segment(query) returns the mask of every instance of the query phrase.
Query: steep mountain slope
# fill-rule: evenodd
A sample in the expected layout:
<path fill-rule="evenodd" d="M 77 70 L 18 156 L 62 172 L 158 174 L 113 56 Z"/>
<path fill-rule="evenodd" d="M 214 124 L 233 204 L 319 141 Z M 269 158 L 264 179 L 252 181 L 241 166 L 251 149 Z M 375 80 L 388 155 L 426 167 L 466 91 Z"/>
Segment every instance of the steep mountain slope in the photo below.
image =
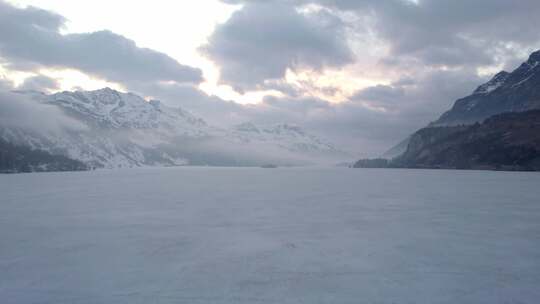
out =
<path fill-rule="evenodd" d="M 540 109 L 540 51 L 536 51 L 530 55 L 529 59 L 518 67 L 517 69 L 510 73 L 503 71 L 497 74 L 488 82 L 477 88 L 471 95 L 456 101 L 452 109 L 442 115 L 437 121 L 432 124 L 435 126 L 443 126 L 475 123 L 497 114 L 507 112 L 519 112 L 536 109 Z"/>
<path fill-rule="evenodd" d="M 388 150 L 382 154 L 381 158 L 388 159 L 392 159 L 401 155 L 406 151 L 410 140 L 410 137 L 408 137 L 402 141 Z"/>
<path fill-rule="evenodd" d="M 37 103 L 49 105 L 59 108 L 71 119 L 83 124 L 86 128 L 77 130 L 63 130 L 52 132 L 13 127 L 0 127 L 0 138 L 20 146 L 24 146 L 66 156 L 83 162 L 91 167 L 102 168 L 111 168 L 141 166 L 210 165 L 256 166 L 266 163 L 275 163 L 281 165 L 307 164 L 327 157 L 336 158 L 341 156 L 337 150 L 296 127 L 284 125 L 258 132 L 248 132 L 240 127 L 229 130 L 213 127 L 183 109 L 168 107 L 156 100 L 148 101 L 134 94 L 118 92 L 109 88 L 93 91 L 62 92 L 50 95 L 33 92 L 18 92 L 31 97 Z"/>
<path fill-rule="evenodd" d="M 419 130 L 413 135 L 407 150 L 403 155 L 392 161 L 394 166 L 403 167 L 448 168 L 479 169 L 528 170 L 540 170 L 540 110 L 534 110 L 525 112 L 500 114 L 487 119 L 482 123 L 468 126 L 430 127 Z"/>
<path fill-rule="evenodd" d="M 481 124 L 439 127 L 435 126 L 424 128 L 412 135 L 406 152 L 402 155 L 391 160 L 382 159 L 368 160 L 359 160 L 353 167 L 360 168 L 425 168 L 468 169 L 511 170 L 540 171 L 540 110 L 533 110 L 524 112 L 500 114 L 487 119 Z"/>
<path fill-rule="evenodd" d="M 468 125 L 480 122 L 494 115 L 507 112 L 520 112 L 537 109 L 540 109 L 540 50 L 531 54 L 526 62 L 522 63 L 517 69 L 510 73 L 502 71 L 495 75 L 491 80 L 477 88 L 471 95 L 457 100 L 451 109 L 443 114 L 439 119 L 429 125 L 432 126 L 445 126 Z M 404 153 L 407 147 L 410 138 L 409 137 L 383 154 L 382 158 L 392 159 Z"/>

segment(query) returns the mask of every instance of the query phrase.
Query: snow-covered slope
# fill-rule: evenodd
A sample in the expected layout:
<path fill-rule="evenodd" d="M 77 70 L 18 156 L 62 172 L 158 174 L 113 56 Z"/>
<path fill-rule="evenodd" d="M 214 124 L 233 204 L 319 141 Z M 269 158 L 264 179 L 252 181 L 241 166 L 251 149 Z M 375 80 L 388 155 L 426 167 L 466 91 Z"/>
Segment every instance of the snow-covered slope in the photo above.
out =
<path fill-rule="evenodd" d="M 233 128 L 236 134 L 245 140 L 248 141 L 273 144 L 292 152 L 310 153 L 343 153 L 328 143 L 324 142 L 315 136 L 309 134 L 300 127 L 295 125 L 287 124 L 279 124 L 271 126 L 258 126 L 251 122 L 247 122 L 236 126 Z"/>
<path fill-rule="evenodd" d="M 93 167 L 104 167 L 108 168 L 144 166 L 205 165 L 258 165 L 266 163 L 274 163 L 292 165 L 313 162 L 326 158 L 338 158 L 344 155 L 336 149 L 302 130 L 298 127 L 284 124 L 268 128 L 260 128 L 247 123 L 228 130 L 212 126 L 203 120 L 180 108 L 169 107 L 155 100 L 148 101 L 141 97 L 131 93 L 122 93 L 109 88 L 91 91 L 62 92 L 50 95 L 34 92 L 18 92 L 32 98 L 34 102 L 59 108 L 67 117 L 80 123 L 87 128 L 73 130 L 69 129 L 50 131 L 0 126 L 0 136 L 10 142 L 67 156 L 84 162 Z"/>
<path fill-rule="evenodd" d="M 99 90 L 89 91 L 63 92 L 51 95 L 45 99 L 49 103 L 58 105 L 66 109 L 71 110 L 83 116 L 89 120 L 93 120 L 101 127 L 143 129 L 164 129 L 179 133 L 185 133 L 188 135 L 199 136 L 206 125 L 204 121 L 179 108 L 172 108 L 164 106 L 158 101 L 154 100 L 148 101 L 137 95 L 130 93 L 123 93 L 107 88 Z"/>

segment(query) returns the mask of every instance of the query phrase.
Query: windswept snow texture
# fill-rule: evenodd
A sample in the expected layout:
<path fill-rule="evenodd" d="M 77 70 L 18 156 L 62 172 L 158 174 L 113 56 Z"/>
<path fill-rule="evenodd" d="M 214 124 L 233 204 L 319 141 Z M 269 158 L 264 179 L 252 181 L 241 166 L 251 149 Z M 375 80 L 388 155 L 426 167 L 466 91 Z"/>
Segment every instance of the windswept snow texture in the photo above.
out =
<path fill-rule="evenodd" d="M 537 304 L 540 295 L 540 174 L 497 172 L 299 168 L 281 169 L 237 168 L 194 168 L 151 168 L 127 170 L 105 170 L 77 173 L 54 173 L 0 176 L 0 303 L 5 304 L 48 303 L 274 303 L 481 304 L 506 303 Z"/>

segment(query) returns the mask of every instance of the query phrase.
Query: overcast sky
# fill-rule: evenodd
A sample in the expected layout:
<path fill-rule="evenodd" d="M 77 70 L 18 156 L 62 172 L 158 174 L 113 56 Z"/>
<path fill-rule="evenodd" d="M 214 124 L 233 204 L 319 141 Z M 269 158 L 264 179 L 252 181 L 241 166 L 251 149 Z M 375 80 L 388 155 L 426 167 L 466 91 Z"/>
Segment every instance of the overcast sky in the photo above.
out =
<path fill-rule="evenodd" d="M 41 0 L 0 1 L 0 80 L 4 86 L 53 92 L 61 90 L 94 89 L 108 86 L 124 91 L 131 91 L 189 110 L 215 124 L 225 126 L 248 121 L 267 124 L 285 122 L 297 124 L 362 157 L 377 155 L 436 118 L 458 98 L 466 95 L 501 69 L 512 70 L 533 51 L 540 48 L 540 0 L 265 0 L 129 1 L 100 0 L 88 1 Z"/>

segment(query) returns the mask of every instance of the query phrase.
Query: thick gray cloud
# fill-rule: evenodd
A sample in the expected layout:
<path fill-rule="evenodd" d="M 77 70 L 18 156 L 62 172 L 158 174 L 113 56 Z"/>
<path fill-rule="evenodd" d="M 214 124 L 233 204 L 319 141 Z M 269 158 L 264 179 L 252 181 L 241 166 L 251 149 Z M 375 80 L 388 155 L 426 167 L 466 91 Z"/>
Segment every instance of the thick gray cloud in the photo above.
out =
<path fill-rule="evenodd" d="M 266 120 L 274 119 L 291 120 L 317 130 L 351 149 L 373 155 L 398 142 L 417 129 L 436 119 L 459 98 L 467 95 L 490 76 L 479 76 L 477 68 L 500 65 L 510 70 L 525 59 L 528 53 L 540 47 L 540 2 L 536 0 L 510 1 L 506 0 L 454 0 L 450 1 L 432 0 L 410 1 L 406 0 L 269 0 L 264 2 L 268 12 L 274 7 L 286 6 L 304 8 L 308 4 L 315 4 L 334 15 L 344 17 L 350 40 L 365 37 L 357 33 L 364 32 L 385 45 L 388 51 L 380 55 L 380 67 L 394 76 L 400 74 L 402 78 L 390 84 L 372 86 L 359 90 L 346 102 L 339 104 L 326 103 L 320 100 L 301 97 L 301 92 L 282 85 L 278 89 L 290 96 L 281 98 L 267 98 L 253 117 Z M 253 41 L 244 37 L 239 29 L 231 27 L 227 37 L 234 37 L 249 46 Z M 364 41 L 355 41 L 355 54 L 359 60 L 370 45 Z M 243 4 L 245 9 L 263 2 L 255 0 L 224 0 L 228 4 Z M 238 57 L 234 66 L 251 65 L 251 61 Z M 263 23 L 258 26 L 273 27 L 272 23 Z"/>
<path fill-rule="evenodd" d="M 163 84 L 152 88 L 144 88 L 171 105 L 180 106 L 193 112 L 214 124 L 229 126 L 249 121 L 260 124 L 291 123 L 299 125 L 314 133 L 319 135 L 340 147 L 360 157 L 377 156 L 418 129 L 437 119 L 439 115 L 449 108 L 456 99 L 467 95 L 487 79 L 479 76 L 467 69 L 460 69 L 451 71 L 432 70 L 421 73 L 415 78 L 405 76 L 392 84 L 384 86 L 380 85 L 359 90 L 348 102 L 334 103 L 319 98 L 296 96 L 275 97 L 267 96 L 257 105 L 243 105 L 208 95 L 191 86 Z"/>
<path fill-rule="evenodd" d="M 400 86 L 378 85 L 370 87 L 357 91 L 351 98 L 351 100 L 365 100 L 369 101 L 372 106 L 383 107 L 392 106 L 399 103 L 405 96 L 405 90 Z"/>
<path fill-rule="evenodd" d="M 436 71 L 428 73 L 419 78 L 413 83 L 409 80 L 400 81 L 388 86 L 375 86 L 358 91 L 351 100 L 341 103 L 324 103 L 320 100 L 313 100 L 293 98 L 285 98 L 271 103 L 275 117 L 287 118 L 300 124 L 330 139 L 338 145 L 349 151 L 359 153 L 359 156 L 377 156 L 415 131 L 433 121 L 444 111 L 448 109 L 455 100 L 471 93 L 478 84 L 482 83 L 486 79 L 475 76 L 468 71 L 461 70 L 452 72 L 444 72 Z M 383 110 L 373 110 L 365 106 L 367 104 Z"/>
<path fill-rule="evenodd" d="M 8 91 L 12 89 L 14 84 L 10 81 L 6 79 L 1 76 L 0 77 L 0 91 Z"/>
<path fill-rule="evenodd" d="M 505 60 L 523 47 L 537 47 L 540 37 L 540 33 L 534 29 L 540 27 L 540 20 L 536 17 L 540 12 L 540 3 L 535 0 L 510 1 L 506 0 L 478 0 L 473 2 L 464 0 L 446 1 L 426 0 L 413 4 L 402 1 L 395 1 L 380 3 L 371 7 L 371 11 L 377 18 L 376 29 L 380 36 L 390 43 L 392 56 L 407 56 L 417 59 L 421 63 L 430 65 L 465 66 L 478 66 L 496 63 L 500 60 Z M 520 45 L 516 48 L 507 48 L 511 44 Z"/>
<path fill-rule="evenodd" d="M 465 0 L 423 0 L 414 2 L 407 0 L 228 0 L 224 2 L 245 5 L 225 23 L 217 27 L 202 51 L 221 68 L 221 82 L 231 85 L 239 91 L 255 89 L 274 89 L 285 93 L 283 97 L 266 97 L 258 105 L 243 105 L 205 94 L 195 86 L 202 79 L 200 70 L 183 66 L 165 54 L 137 47 L 133 41 L 107 31 L 93 33 L 63 35 L 59 32 L 65 21 L 62 16 L 35 8 L 17 9 L 0 0 L 0 55 L 10 69 L 33 70 L 39 67 L 68 67 L 124 84 L 128 88 L 146 96 L 153 96 L 169 104 L 181 106 L 205 118 L 212 124 L 228 125 L 249 121 L 265 124 L 283 122 L 298 124 L 318 133 L 350 151 L 362 152 L 364 157 L 377 155 L 419 128 L 434 120 L 458 98 L 467 95 L 487 78 L 478 75 L 477 68 L 499 63 L 509 69 L 522 61 L 529 51 L 540 46 L 540 1 L 478 0 L 473 2 Z M 351 63 L 362 62 L 362 55 L 370 46 L 370 41 L 349 42 L 366 36 L 356 35 L 362 30 L 377 41 L 381 41 L 389 52 L 381 55 L 381 69 L 389 72 L 388 79 L 402 78 L 392 82 L 358 90 L 348 101 L 338 104 L 307 96 L 309 92 L 322 92 L 328 95 L 339 88 L 316 88 L 308 83 L 287 83 L 283 78 L 287 70 L 339 68 Z M 32 78 L 22 85 L 38 87 L 55 86 L 44 79 Z M 322 6 L 317 10 L 304 10 L 307 3 Z M 369 78 L 370 70 L 355 73 Z M 350 45 L 355 45 L 354 55 Z"/>
<path fill-rule="evenodd" d="M 195 83 L 202 81 L 202 74 L 201 70 L 183 65 L 167 55 L 150 49 L 140 48 L 131 40 L 109 31 L 102 31 L 90 33 L 61 35 L 60 30 L 64 25 L 65 19 L 60 15 L 34 7 L 18 8 L 0 0 L 0 56 L 9 69 L 22 70 L 31 70 L 41 67 L 66 68 L 74 68 L 110 81 L 125 83 L 153 81 L 169 81 Z"/>
<path fill-rule="evenodd" d="M 288 69 L 297 69 L 306 68 L 318 70 L 328 67 L 340 67 L 353 61 L 352 53 L 347 44 L 342 21 L 325 10 L 312 13 L 299 13 L 293 6 L 281 3 L 271 2 L 255 2 L 247 4 L 233 15 L 227 22 L 217 27 L 209 39 L 209 43 L 201 48 L 204 54 L 216 63 L 221 68 L 221 82 L 228 84 L 240 91 L 259 88 L 264 85 L 265 81 L 282 79 Z"/>
<path fill-rule="evenodd" d="M 60 85 L 56 79 L 43 75 L 36 75 L 38 76 L 33 76 L 26 79 L 24 81 L 21 85 L 16 88 L 19 90 L 28 90 L 42 92 L 46 92 L 50 90 L 56 90 L 60 88 Z"/>
<path fill-rule="evenodd" d="M 31 95 L 27 95 L 15 93 L 8 91 L 6 85 L 3 86 L 0 79 L 0 119 L 1 127 L 18 128 L 33 131 L 52 133 L 60 133 L 66 130 L 71 130 L 82 131 L 87 130 L 88 127 L 76 120 L 69 117 L 57 107 L 41 103 L 37 100 L 33 99 Z"/>
<path fill-rule="evenodd" d="M 371 32 L 388 43 L 391 55 L 384 62 L 395 64 L 408 59 L 415 60 L 416 64 L 455 66 L 479 66 L 508 61 L 517 56 L 525 56 L 529 52 L 540 47 L 540 31 L 536 30 L 540 27 L 540 2 L 536 0 L 511 1 L 507 0 L 454 0 L 450 1 L 432 0 L 411 1 L 411 0 L 299 0 L 290 1 L 270 0 L 265 3 L 273 3 L 277 6 L 286 3 L 297 5 L 318 4 L 333 10 L 350 12 L 362 18 L 355 19 L 357 29 Z M 257 3 L 260 1 L 240 0 L 227 0 L 226 3 Z"/>
<path fill-rule="evenodd" d="M 246 119 L 244 115 L 245 111 L 244 106 L 233 101 L 225 100 L 216 96 L 209 95 L 192 85 L 187 84 L 169 83 L 148 83 L 138 85 L 134 92 L 144 96 L 149 96 L 162 101 L 168 105 L 176 107 L 178 106 L 198 116 L 203 118 L 213 125 L 225 126 L 245 121 Z"/>
<path fill-rule="evenodd" d="M 224 117 L 233 118 L 228 124 L 249 121 L 265 124 L 280 122 L 298 124 L 317 134 L 335 143 L 340 147 L 359 156 L 377 156 L 418 129 L 435 120 L 459 98 L 469 94 L 479 85 L 487 80 L 466 69 L 450 71 L 433 70 L 422 73 L 414 79 L 406 77 L 386 86 L 379 85 L 359 90 L 348 102 L 334 103 L 318 98 L 296 96 L 292 97 L 265 97 L 263 102 L 255 106 L 247 106 L 237 105 L 231 115 L 226 115 L 227 110 L 223 109 Z"/>

